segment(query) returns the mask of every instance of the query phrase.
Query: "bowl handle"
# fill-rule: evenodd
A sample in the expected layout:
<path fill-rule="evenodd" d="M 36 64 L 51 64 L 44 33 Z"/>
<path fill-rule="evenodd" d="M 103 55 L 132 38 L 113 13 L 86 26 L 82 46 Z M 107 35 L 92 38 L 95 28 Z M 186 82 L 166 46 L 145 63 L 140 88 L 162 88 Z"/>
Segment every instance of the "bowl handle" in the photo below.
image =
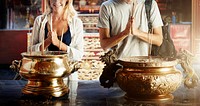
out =
<path fill-rule="evenodd" d="M 105 66 L 104 66 L 102 74 L 101 74 L 99 79 L 101 84 L 101 86 L 105 87 L 103 88 L 108 88 L 112 87 L 115 81 L 115 75 L 116 73 L 119 69 L 123 68 L 119 63 L 119 61 L 116 54 L 117 54 L 117 53 L 116 49 L 113 49 L 109 51 L 108 52 L 101 56 L 100 55 L 100 60 L 105 63 Z"/>
<path fill-rule="evenodd" d="M 15 73 L 16 71 L 16 74 L 14 78 L 14 80 L 20 80 L 22 78 L 19 73 L 21 65 L 21 60 L 14 60 L 13 62 L 12 60 L 12 65 L 10 65 L 10 67 Z"/>
<path fill-rule="evenodd" d="M 184 81 L 184 83 L 185 87 L 189 88 L 193 88 L 197 86 L 199 81 L 199 78 L 197 74 L 196 73 L 196 72 L 192 66 L 192 62 L 195 57 L 194 55 L 187 50 L 181 49 L 180 50 L 177 55 L 177 57 L 179 60 L 179 62 L 184 71 L 185 76 Z"/>
<path fill-rule="evenodd" d="M 71 74 L 77 71 L 78 71 L 78 68 L 79 70 L 81 66 L 78 61 L 74 62 L 69 62 L 70 69 L 71 71 L 70 70 Z"/>

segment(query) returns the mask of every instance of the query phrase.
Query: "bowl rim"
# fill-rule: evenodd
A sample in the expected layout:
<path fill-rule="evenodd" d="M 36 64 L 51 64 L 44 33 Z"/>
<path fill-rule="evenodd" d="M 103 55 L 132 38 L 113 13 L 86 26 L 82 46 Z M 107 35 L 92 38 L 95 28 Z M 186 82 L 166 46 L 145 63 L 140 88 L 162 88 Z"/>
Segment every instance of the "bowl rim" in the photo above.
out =
<path fill-rule="evenodd" d="M 132 57 L 128 57 L 122 58 L 118 60 L 119 64 L 120 64 L 125 67 L 167 67 L 174 66 L 178 64 L 178 59 L 174 58 L 164 58 L 157 56 L 130 56 Z M 139 59 L 137 60 L 142 59 L 147 61 L 131 61 L 131 59 Z M 154 62 L 156 61 L 151 61 L 153 59 L 156 59 L 160 61 Z M 150 60 L 148 60 L 146 59 L 152 59 L 149 61 Z"/>
<path fill-rule="evenodd" d="M 67 54 L 69 53 L 62 51 L 44 51 L 44 53 L 43 55 L 41 51 L 35 51 L 31 53 L 29 52 L 24 52 L 20 54 L 24 57 L 31 58 L 60 58 L 67 57 Z"/>

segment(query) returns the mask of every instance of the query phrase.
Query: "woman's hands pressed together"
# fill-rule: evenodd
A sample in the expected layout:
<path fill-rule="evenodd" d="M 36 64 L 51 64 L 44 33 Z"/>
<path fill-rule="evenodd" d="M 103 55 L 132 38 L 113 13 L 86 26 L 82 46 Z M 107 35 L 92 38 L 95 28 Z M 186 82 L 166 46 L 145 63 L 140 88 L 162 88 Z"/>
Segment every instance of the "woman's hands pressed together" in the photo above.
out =
<path fill-rule="evenodd" d="M 52 43 L 52 44 L 58 47 L 59 47 L 60 39 L 59 41 L 58 36 L 56 32 L 57 31 L 53 31 L 52 33 L 51 31 Z"/>
<path fill-rule="evenodd" d="M 58 47 L 59 47 L 59 45 L 60 39 L 59 41 L 58 36 L 56 32 L 57 31 L 49 31 L 48 34 L 48 38 L 47 38 L 49 42 Z"/>

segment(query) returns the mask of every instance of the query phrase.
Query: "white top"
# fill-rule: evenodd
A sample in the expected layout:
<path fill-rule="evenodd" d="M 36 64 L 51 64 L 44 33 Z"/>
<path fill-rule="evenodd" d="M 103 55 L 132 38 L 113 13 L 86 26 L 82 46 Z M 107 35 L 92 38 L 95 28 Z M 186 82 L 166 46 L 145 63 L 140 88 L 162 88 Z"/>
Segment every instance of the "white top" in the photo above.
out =
<path fill-rule="evenodd" d="M 71 35 L 71 42 L 69 47 L 68 45 L 68 48 L 67 53 L 70 60 L 75 61 L 80 61 L 82 59 L 84 52 L 83 48 L 84 44 L 83 33 L 83 24 L 81 20 L 79 18 L 75 17 L 67 24 L 69 24 Z M 40 45 L 42 45 L 42 41 L 44 36 L 45 36 L 45 26 L 49 19 L 47 15 L 41 15 L 35 18 L 33 29 L 32 32 L 33 43 L 32 50 L 35 51 L 40 51 Z"/>
<path fill-rule="evenodd" d="M 97 25 L 98 27 L 105 28 L 109 28 L 110 30 L 110 35 L 111 37 L 123 31 L 126 27 L 126 25 L 132 12 L 131 11 L 133 4 L 128 4 L 124 2 L 121 0 L 108 0 L 101 5 L 99 16 L 99 21 Z M 120 58 L 134 56 L 148 56 L 148 48 L 149 44 L 148 43 L 141 40 L 135 36 L 131 35 L 130 35 L 122 41 L 117 45 L 118 55 L 117 53 L 119 59 Z M 137 0 L 137 3 L 135 4 L 134 15 L 135 23 L 134 27 L 135 27 L 141 30 L 141 31 L 148 32 L 148 25 L 147 21 L 145 7 L 145 3 L 144 5 L 145 0 Z M 163 26 L 163 25 L 161 17 L 157 3 L 153 0 L 152 2 L 151 13 L 151 17 L 150 19 L 154 28 L 156 27 Z"/>

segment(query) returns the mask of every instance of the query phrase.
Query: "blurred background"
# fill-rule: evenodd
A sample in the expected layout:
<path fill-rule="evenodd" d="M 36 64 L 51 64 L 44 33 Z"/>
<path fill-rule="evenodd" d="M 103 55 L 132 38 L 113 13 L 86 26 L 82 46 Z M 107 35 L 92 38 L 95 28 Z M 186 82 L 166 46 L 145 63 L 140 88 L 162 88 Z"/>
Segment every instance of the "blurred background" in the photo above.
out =
<path fill-rule="evenodd" d="M 45 9 L 45 0 L 0 0 L 0 51 L 1 49 L 0 56 L 0 68 L 1 68 L 0 72 L 7 72 L 1 75 L 3 80 L 6 75 L 10 75 L 12 78 L 14 73 L 10 71 L 9 67 L 13 60 L 21 60 L 21 53 L 27 51 L 27 44 L 28 46 L 30 36 L 26 33 L 31 33 L 31 29 L 33 25 L 34 19 L 39 15 L 43 13 Z M 199 65 L 200 45 L 200 15 L 198 11 L 200 11 L 200 0 L 156 0 L 158 4 L 163 20 L 167 21 L 169 25 L 168 24 L 170 34 L 174 42 L 177 52 L 181 48 L 185 49 L 189 51 L 194 54 L 198 58 L 195 58 L 194 63 Z M 93 80 L 98 78 L 102 71 L 104 64 L 99 60 L 99 56 L 103 55 L 104 53 L 100 46 L 99 39 L 98 29 L 96 26 L 98 19 L 98 14 L 100 6 L 102 2 L 107 0 L 74 0 L 74 6 L 78 13 L 79 18 L 83 21 L 84 29 L 84 33 L 85 47 L 84 45 L 85 54 L 82 62 L 81 63 L 81 68 L 79 71 L 79 79 L 88 80 Z"/>

